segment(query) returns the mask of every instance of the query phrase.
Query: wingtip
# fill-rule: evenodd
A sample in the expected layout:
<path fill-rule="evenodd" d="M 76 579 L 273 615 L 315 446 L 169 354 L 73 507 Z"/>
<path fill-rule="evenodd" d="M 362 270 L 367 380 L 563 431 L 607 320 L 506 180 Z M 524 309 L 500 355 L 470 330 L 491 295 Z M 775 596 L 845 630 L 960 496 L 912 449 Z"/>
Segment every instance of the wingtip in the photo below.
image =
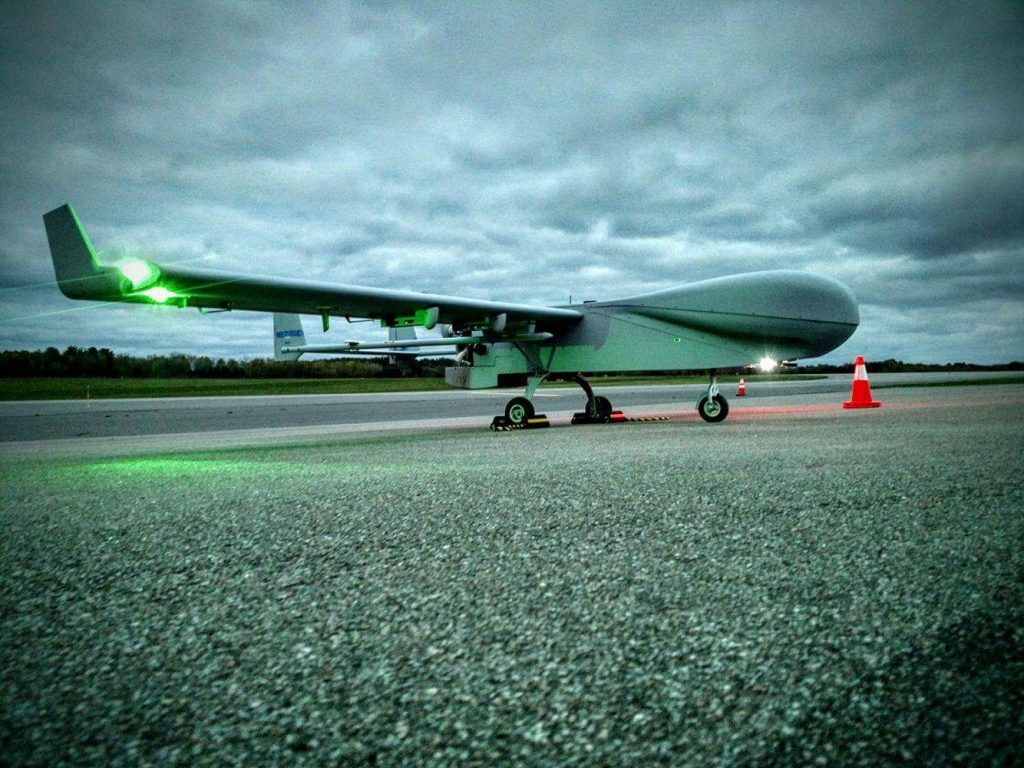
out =
<path fill-rule="evenodd" d="M 68 213 L 74 214 L 74 210 L 70 203 L 64 203 L 43 214 L 44 221 L 65 215 Z"/>
<path fill-rule="evenodd" d="M 70 298 L 104 298 L 114 294 L 118 283 L 116 275 L 112 276 L 113 270 L 103 267 L 99 262 L 91 243 L 71 205 L 66 203 L 46 213 L 43 217 L 57 281 L 61 291 Z"/>

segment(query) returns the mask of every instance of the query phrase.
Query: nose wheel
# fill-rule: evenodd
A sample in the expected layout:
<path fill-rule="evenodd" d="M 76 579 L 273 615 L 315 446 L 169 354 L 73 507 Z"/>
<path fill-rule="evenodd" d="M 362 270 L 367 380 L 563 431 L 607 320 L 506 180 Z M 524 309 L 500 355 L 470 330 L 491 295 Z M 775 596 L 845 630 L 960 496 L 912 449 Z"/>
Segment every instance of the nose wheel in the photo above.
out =
<path fill-rule="evenodd" d="M 715 423 L 723 421 L 728 416 L 729 408 L 728 403 L 724 397 L 719 394 L 710 398 L 706 395 L 702 397 L 697 406 L 698 412 L 702 419 L 708 422 Z"/>
<path fill-rule="evenodd" d="M 702 419 L 711 423 L 721 422 L 727 417 L 729 410 L 728 401 L 720 394 L 714 370 L 711 371 L 711 379 L 706 394 L 700 399 L 697 405 L 697 410 Z"/>

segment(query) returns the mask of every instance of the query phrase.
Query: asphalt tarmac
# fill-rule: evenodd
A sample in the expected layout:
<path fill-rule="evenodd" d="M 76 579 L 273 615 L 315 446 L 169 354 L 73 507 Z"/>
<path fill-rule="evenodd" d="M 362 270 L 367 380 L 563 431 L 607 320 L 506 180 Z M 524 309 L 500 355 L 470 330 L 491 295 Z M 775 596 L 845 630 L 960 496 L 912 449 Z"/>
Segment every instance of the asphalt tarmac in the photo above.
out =
<path fill-rule="evenodd" d="M 434 427 L 443 422 L 488 425 L 493 416 L 503 413 L 507 400 L 522 393 L 522 389 L 494 390 L 321 395 L 38 401 L 10 401 L 0 403 L 0 447 L 7 443 L 102 438 L 141 437 L 203 433 L 214 438 L 221 434 L 234 443 L 238 437 L 225 434 L 255 429 L 265 436 L 268 430 L 286 430 L 279 435 L 306 433 L 321 436 L 361 425 L 364 430 L 399 421 L 391 426 L 406 430 L 408 422 L 423 421 Z M 644 414 L 692 415 L 707 385 L 618 386 L 601 388 L 595 379 L 596 392 L 609 397 L 616 408 Z M 745 399 L 735 398 L 735 385 L 723 386 L 723 393 L 736 407 L 766 398 L 832 394 L 831 402 L 841 402 L 850 392 L 850 375 L 833 375 L 821 379 L 749 383 Z M 574 387 L 541 387 L 535 399 L 538 411 L 568 417 L 586 406 L 582 390 Z M 963 379 L 980 380 L 1021 374 L 983 373 L 874 374 L 872 378 L 875 388 L 912 383 L 946 382 Z"/>
<path fill-rule="evenodd" d="M 243 448 L 191 450 L 184 439 L 162 454 L 151 444 L 81 439 L 77 455 L 8 449 L 0 474 L 0 765 L 880 765 L 1017 765 L 1024 757 L 1024 385 L 879 390 L 878 410 L 843 411 L 834 393 L 765 397 L 736 408 L 724 424 L 706 425 L 691 413 L 671 421 L 494 433 L 462 419 L 404 430 L 306 432 L 297 443 L 247 440 Z"/>

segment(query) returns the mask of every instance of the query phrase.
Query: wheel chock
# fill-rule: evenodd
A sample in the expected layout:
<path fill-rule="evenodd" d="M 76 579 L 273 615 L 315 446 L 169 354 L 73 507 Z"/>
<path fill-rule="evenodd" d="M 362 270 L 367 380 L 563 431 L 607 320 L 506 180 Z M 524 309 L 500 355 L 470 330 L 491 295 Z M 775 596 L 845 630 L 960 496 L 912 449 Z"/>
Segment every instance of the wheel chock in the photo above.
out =
<path fill-rule="evenodd" d="M 669 417 L 665 416 L 637 417 L 627 417 L 620 411 L 614 411 L 606 417 L 593 417 L 584 412 L 575 413 L 571 422 L 574 425 L 624 423 L 646 423 L 664 421 L 669 421 Z"/>
<path fill-rule="evenodd" d="M 537 414 L 527 419 L 525 423 L 519 424 L 512 424 L 504 415 L 494 417 L 490 425 L 491 431 L 513 431 L 525 429 L 531 429 L 546 428 L 551 425 L 545 414 Z"/>
<path fill-rule="evenodd" d="M 623 423 L 629 421 L 621 411 L 615 410 L 606 416 L 595 416 L 591 415 L 586 412 L 578 412 L 573 415 L 571 422 L 572 425 L 605 424 L 614 423 Z"/>

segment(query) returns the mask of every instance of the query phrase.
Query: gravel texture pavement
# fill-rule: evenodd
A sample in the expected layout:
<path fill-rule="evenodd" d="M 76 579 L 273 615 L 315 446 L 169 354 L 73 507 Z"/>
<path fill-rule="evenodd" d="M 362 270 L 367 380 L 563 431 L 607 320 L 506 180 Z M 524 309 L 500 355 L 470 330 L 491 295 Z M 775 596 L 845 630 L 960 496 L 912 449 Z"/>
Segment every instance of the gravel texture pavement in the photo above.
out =
<path fill-rule="evenodd" d="M 787 410 L 709 425 L 693 422 L 557 428 L 524 432 L 360 436 L 312 445 L 109 458 L 4 460 L 0 484 L 0 765 L 56 766 L 215 765 L 1018 765 L 1024 755 L 1024 386 L 895 391 L 878 411 Z"/>

